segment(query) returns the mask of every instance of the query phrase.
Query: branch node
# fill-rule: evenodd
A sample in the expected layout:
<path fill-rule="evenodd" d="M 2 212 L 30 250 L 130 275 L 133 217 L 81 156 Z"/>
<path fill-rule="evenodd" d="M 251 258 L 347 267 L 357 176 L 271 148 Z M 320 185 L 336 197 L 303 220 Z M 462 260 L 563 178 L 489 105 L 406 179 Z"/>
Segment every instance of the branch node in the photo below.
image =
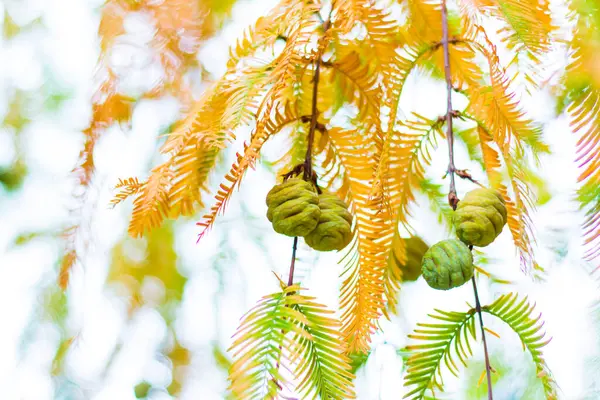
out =
<path fill-rule="evenodd" d="M 452 191 L 448 193 L 448 201 L 453 210 L 456 210 L 457 206 L 459 202 L 459 198 L 457 196 L 456 192 L 452 192 Z"/>

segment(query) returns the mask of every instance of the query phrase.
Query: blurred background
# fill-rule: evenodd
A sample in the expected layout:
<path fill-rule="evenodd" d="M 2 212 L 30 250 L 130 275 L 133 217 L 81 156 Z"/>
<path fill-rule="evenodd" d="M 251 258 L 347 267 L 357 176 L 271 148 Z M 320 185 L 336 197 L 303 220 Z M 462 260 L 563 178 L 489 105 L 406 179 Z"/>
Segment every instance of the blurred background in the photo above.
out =
<path fill-rule="evenodd" d="M 293 239 L 275 234 L 266 218 L 265 194 L 276 181 L 272 164 L 290 143 L 277 139 L 267 145 L 260 166 L 249 172 L 241 189 L 209 235 L 196 245 L 198 216 L 170 222 L 140 240 L 126 236 L 132 201 L 109 207 L 118 178 L 146 177 L 151 167 L 158 164 L 160 139 L 183 115 L 208 82 L 225 72 L 229 48 L 253 22 L 276 4 L 276 0 L 115 1 L 89 0 L 3 0 L 0 4 L 0 392 L 1 399 L 224 399 L 229 358 L 227 348 L 241 316 L 262 296 L 278 290 L 276 274 L 286 279 Z M 479 284 L 483 305 L 512 290 L 529 296 L 542 314 L 550 341 L 544 352 L 564 399 L 600 399 L 600 314 L 596 266 L 582 262 L 581 215 L 573 196 L 576 188 L 575 139 L 563 117 L 555 115 L 551 90 L 543 89 L 523 98 L 522 103 L 542 125 L 553 154 L 542 157 L 538 174 L 546 181 L 534 184 L 539 199 L 533 221 L 537 229 L 536 258 L 543 270 L 530 277 L 521 272 L 508 228 L 480 259 L 480 265 L 507 284 L 480 277 Z M 447 293 L 431 290 L 422 279 L 401 288 L 399 316 L 382 321 L 369 357 L 356 361 L 359 399 L 401 399 L 404 348 L 407 334 L 436 307 L 449 311 L 465 311 L 474 301 L 470 284 Z M 543 399 L 530 354 L 524 352 L 515 333 L 488 317 L 484 323 L 502 336 L 488 338 L 494 370 L 494 392 L 497 399 Z M 323 304 L 338 309 L 340 254 L 316 254 L 300 243 L 297 279 Z M 432 119 L 445 112 L 444 86 L 422 72 L 411 75 L 402 100 L 402 112 L 417 111 Z M 446 376 L 447 393 L 440 398 L 485 399 L 485 387 L 477 385 L 484 369 L 482 350 L 478 348 L 460 379 Z M 432 199 L 420 198 L 412 208 L 416 231 L 430 244 L 448 237 L 448 231 L 432 211 Z M 427 176 L 445 192 L 446 146 L 441 142 Z M 58 287 L 60 266 L 74 249 L 81 257 L 73 265 L 67 292 Z M 459 142 L 456 156 L 458 168 L 470 168 L 475 178 L 484 181 L 482 170 Z M 216 188 L 242 143 L 223 154 L 209 183 Z M 87 144 L 84 132 L 93 139 L 94 174 L 77 160 Z M 459 198 L 473 188 L 470 182 L 458 181 Z"/>

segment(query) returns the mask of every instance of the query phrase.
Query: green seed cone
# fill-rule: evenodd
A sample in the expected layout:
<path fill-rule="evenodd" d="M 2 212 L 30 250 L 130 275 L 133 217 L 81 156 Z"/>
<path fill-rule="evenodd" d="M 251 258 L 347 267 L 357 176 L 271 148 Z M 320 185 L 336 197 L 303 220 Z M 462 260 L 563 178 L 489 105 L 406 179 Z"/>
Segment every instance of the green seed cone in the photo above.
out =
<path fill-rule="evenodd" d="M 404 263 L 401 261 L 401 257 L 399 256 L 401 247 L 400 236 L 396 234 L 393 239 L 392 246 L 388 260 L 390 268 L 400 269 L 402 281 L 416 281 L 421 274 L 421 269 L 422 259 L 429 247 L 420 237 L 414 236 L 407 238 L 403 238 L 406 251 L 406 255 Z"/>
<path fill-rule="evenodd" d="M 317 193 L 313 185 L 310 183 L 298 178 L 293 178 L 273 187 L 269 192 L 266 199 L 266 203 L 268 207 L 267 217 L 272 223 L 273 227 L 276 232 L 284 235 L 293 237 L 298 236 L 303 236 L 311 232 L 317 225 L 321 212 L 318 204 L 319 200 Z"/>
<path fill-rule="evenodd" d="M 465 196 L 458 204 L 453 220 L 458 238 L 466 244 L 480 247 L 484 247 L 492 243 L 501 232 L 507 221 L 507 211 L 504 200 L 498 192 L 489 189 L 481 188 L 468 192 Z"/>
<path fill-rule="evenodd" d="M 319 196 L 320 217 L 316 228 L 309 233 L 304 237 L 306 244 L 312 248 L 319 251 L 343 250 L 352 240 L 352 216 L 348 209 L 346 203 L 333 194 L 329 193 L 324 193 Z"/>
<path fill-rule="evenodd" d="M 467 246 L 461 241 L 454 239 L 449 239 L 437 243 L 430 248 L 424 255 L 422 265 L 422 273 L 424 278 L 431 288 L 442 290 L 448 290 L 462 285 L 472 278 L 474 272 L 473 259 L 471 252 Z"/>

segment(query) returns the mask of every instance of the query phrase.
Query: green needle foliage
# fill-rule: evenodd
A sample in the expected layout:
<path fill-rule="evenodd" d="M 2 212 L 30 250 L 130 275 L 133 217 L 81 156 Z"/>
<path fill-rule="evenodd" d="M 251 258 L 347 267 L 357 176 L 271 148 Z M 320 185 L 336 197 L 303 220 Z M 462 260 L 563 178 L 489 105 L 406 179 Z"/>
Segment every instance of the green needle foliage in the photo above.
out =
<path fill-rule="evenodd" d="M 330 317 L 331 311 L 324 306 L 314 302 L 314 298 L 300 294 L 301 289 L 297 284 L 287 287 L 282 287 L 282 291 L 263 297 L 258 303 L 243 319 L 234 337 L 235 340 L 230 350 L 235 360 L 230 369 L 230 391 L 234 398 L 253 399 L 273 398 L 281 387 L 288 383 L 281 373 L 283 369 L 290 370 L 297 381 L 295 391 L 301 394 L 301 399 L 346 399 L 355 398 L 351 360 L 345 354 L 345 346 L 340 334 L 340 322 Z"/>
<path fill-rule="evenodd" d="M 425 343 L 407 346 L 407 350 L 414 353 L 407 360 L 407 373 L 405 377 L 405 386 L 415 386 L 403 397 L 413 400 L 425 398 L 426 391 L 429 389 L 432 393 L 437 390 L 443 391 L 443 384 L 441 374 L 442 362 L 454 375 L 458 376 L 458 367 L 456 359 L 466 366 L 466 359 L 472 355 L 472 351 L 469 341 L 469 336 L 475 339 L 475 327 L 474 310 L 465 313 L 457 312 L 447 312 L 436 309 L 434 314 L 427 314 L 437 322 L 435 323 L 417 323 L 418 328 L 408 337 Z"/>
<path fill-rule="evenodd" d="M 368 360 L 371 353 L 364 353 L 356 352 L 358 353 L 353 353 L 349 354 L 349 356 L 351 360 L 351 365 L 352 369 L 351 372 L 355 374 L 360 369 L 365 366 Z"/>
<path fill-rule="evenodd" d="M 408 346 L 407 351 L 412 352 L 407 361 L 407 371 L 404 386 L 412 386 L 411 391 L 403 397 L 413 400 L 419 400 L 428 398 L 426 394 L 428 390 L 435 396 L 435 391 L 443 392 L 443 384 L 441 374 L 443 365 L 458 378 L 459 368 L 458 361 L 466 367 L 466 359 L 472 356 L 471 339 L 476 339 L 475 326 L 476 309 L 473 308 L 467 312 L 448 312 L 435 309 L 435 314 L 429 314 L 437 323 L 418 323 L 418 328 L 408 337 L 422 343 Z M 544 359 L 541 349 L 551 341 L 545 337 L 541 315 L 534 312 L 535 306 L 529 303 L 527 297 L 520 301 L 516 293 L 510 293 L 501 296 L 490 305 L 481 307 L 481 311 L 493 315 L 506 323 L 520 337 L 524 348 L 530 352 L 536 367 L 537 375 L 544 387 L 546 398 L 550 400 L 557 400 L 556 384 Z"/>
<path fill-rule="evenodd" d="M 430 206 L 430 210 L 438 216 L 437 219 L 439 223 L 443 224 L 449 233 L 453 228 L 452 218 L 453 216 L 453 211 L 449 205 L 447 199 L 447 193 L 444 192 L 445 188 L 441 185 L 435 183 L 429 179 L 425 178 L 419 181 L 419 191 L 429 200 Z"/>
<path fill-rule="evenodd" d="M 541 313 L 535 316 L 535 304 L 529 304 L 527 297 L 520 301 L 518 299 L 518 295 L 514 293 L 510 293 L 501 296 L 493 303 L 488 306 L 482 307 L 482 311 L 489 313 L 497 317 L 510 326 L 513 331 L 517 333 L 524 346 L 531 354 L 536 367 L 537 375 L 542 382 L 547 399 L 552 400 L 557 399 L 556 384 L 544 359 L 541 349 L 549 343 L 551 339 L 544 339 L 546 333 L 541 330 L 544 324 L 541 318 Z"/>

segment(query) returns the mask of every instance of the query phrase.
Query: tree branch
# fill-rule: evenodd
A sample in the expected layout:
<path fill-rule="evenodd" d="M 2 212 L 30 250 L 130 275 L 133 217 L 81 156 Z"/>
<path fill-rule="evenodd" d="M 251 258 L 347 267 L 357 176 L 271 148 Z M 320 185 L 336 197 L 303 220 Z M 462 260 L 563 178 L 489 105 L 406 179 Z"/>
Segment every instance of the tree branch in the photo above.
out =
<path fill-rule="evenodd" d="M 447 137 L 449 156 L 448 172 L 450 179 L 450 187 L 448 197 L 449 204 L 455 211 L 458 201 L 456 190 L 454 174 L 456 170 L 454 163 L 454 154 L 453 147 L 454 143 L 453 130 L 453 118 L 452 95 L 452 83 L 450 65 L 449 42 L 449 34 L 448 13 L 445 0 L 442 0 L 442 41 L 444 60 L 444 71 L 447 89 L 447 110 L 446 117 Z"/>
<path fill-rule="evenodd" d="M 296 254 L 298 241 L 298 236 L 294 237 L 294 238 L 292 250 L 292 256 L 289 270 L 289 274 L 288 281 L 287 285 L 290 286 L 293 284 L 294 271 L 295 267 Z"/>
<path fill-rule="evenodd" d="M 320 74 L 322 51 L 319 49 L 315 63 L 315 70 L 313 80 L 312 104 L 310 125 L 309 129 L 307 150 L 305 158 L 304 179 L 309 180 L 312 176 L 312 151 L 315 131 L 317 128 L 317 123 L 319 112 L 317 107 L 318 95 L 318 89 Z M 324 29 L 326 32 L 330 24 L 329 20 L 323 23 Z"/>
<path fill-rule="evenodd" d="M 321 48 L 319 48 L 314 65 L 315 63 L 315 70 L 313 78 L 312 103 L 310 119 L 310 123 L 307 141 L 308 141 L 303 170 L 304 181 L 305 180 L 309 181 L 314 180 L 316 186 L 316 176 L 314 176 L 312 168 L 312 154 L 315 132 L 318 129 L 324 132 L 325 128 L 322 124 L 318 124 L 318 118 L 319 112 L 317 107 L 318 99 L 318 88 L 320 76 L 320 72 L 322 52 Z M 295 257 L 298 239 L 298 237 L 294 237 L 293 250 L 288 282 L 288 286 L 293 285 L 293 278 L 295 262 Z M 329 28 L 330 24 L 329 20 L 322 23 L 325 33 Z M 301 120 L 306 122 L 307 116 L 303 116 Z"/>
<path fill-rule="evenodd" d="M 481 305 L 479 299 L 477 287 L 474 275 L 472 281 L 475 299 L 475 308 L 478 314 L 481 331 L 484 350 L 485 363 L 486 367 L 486 372 L 488 388 L 488 400 L 493 400 L 492 388 L 491 373 L 491 368 L 487 346 L 485 331 L 484 325 L 482 317 Z"/>
<path fill-rule="evenodd" d="M 453 118 L 456 116 L 452 106 L 452 93 L 453 89 L 450 65 L 450 58 L 449 47 L 451 42 L 449 38 L 448 9 L 447 11 L 446 0 L 442 0 L 442 42 L 444 57 L 444 72 L 447 90 L 447 102 L 446 123 L 449 161 L 447 173 L 450 175 L 450 186 L 448 196 L 448 200 L 451 207 L 455 210 L 459 201 L 456 191 L 455 180 L 455 173 L 464 179 L 469 179 L 478 184 L 465 170 L 457 170 L 454 163 L 454 153 Z M 488 389 L 488 400 L 493 400 L 491 373 L 491 369 L 485 333 L 480 304 L 475 278 L 473 275 L 472 282 L 476 305 L 476 310 L 479 316 L 479 322 L 481 330 L 484 351 L 486 370 Z M 471 251 L 473 246 L 469 246 Z"/>
<path fill-rule="evenodd" d="M 296 236 L 293 241 L 292 254 L 289 271 L 289 275 L 288 279 L 287 286 L 293 285 L 293 280 L 295 267 L 296 255 L 298 241 L 298 237 Z M 276 363 L 276 369 L 279 370 L 282 351 L 282 346 L 280 343 L 279 347 L 279 354 L 278 359 Z M 283 389 L 281 385 L 274 376 L 272 380 L 279 390 Z M 285 330 L 282 329 L 282 334 L 285 334 Z"/>

